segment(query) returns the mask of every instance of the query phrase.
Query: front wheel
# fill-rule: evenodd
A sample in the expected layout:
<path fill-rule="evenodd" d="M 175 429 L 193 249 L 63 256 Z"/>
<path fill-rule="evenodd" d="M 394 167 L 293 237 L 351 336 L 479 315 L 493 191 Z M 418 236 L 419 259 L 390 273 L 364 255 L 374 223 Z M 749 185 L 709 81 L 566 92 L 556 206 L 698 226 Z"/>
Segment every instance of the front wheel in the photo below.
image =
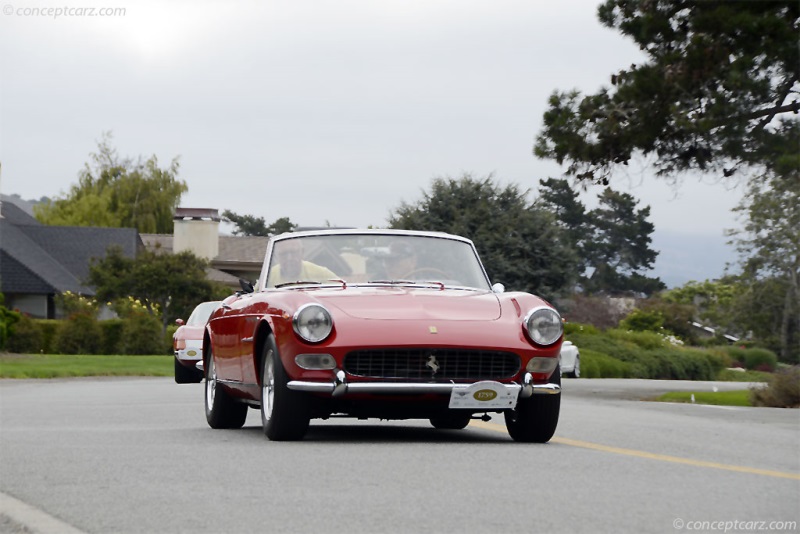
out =
<path fill-rule="evenodd" d="M 264 346 L 264 352 L 262 360 L 262 378 L 261 413 L 264 434 L 272 441 L 290 441 L 302 439 L 307 431 L 310 422 L 308 402 L 308 398 L 304 393 L 290 390 L 287 385 L 288 379 L 280 358 L 274 336 L 270 335 Z"/>
<path fill-rule="evenodd" d="M 205 367 L 206 374 L 205 391 L 205 411 L 208 424 L 215 429 L 226 429 L 241 428 L 245 422 L 248 408 L 246 404 L 236 402 L 218 382 L 216 369 L 213 354 L 209 354 Z"/>
<path fill-rule="evenodd" d="M 534 394 L 528 398 L 519 400 L 515 409 L 504 412 L 508 434 L 517 442 L 547 443 L 555 433 L 559 417 L 561 394 L 558 394 Z M 560 367 L 556 368 L 550 379 L 552 383 L 561 385 L 561 378 Z"/>

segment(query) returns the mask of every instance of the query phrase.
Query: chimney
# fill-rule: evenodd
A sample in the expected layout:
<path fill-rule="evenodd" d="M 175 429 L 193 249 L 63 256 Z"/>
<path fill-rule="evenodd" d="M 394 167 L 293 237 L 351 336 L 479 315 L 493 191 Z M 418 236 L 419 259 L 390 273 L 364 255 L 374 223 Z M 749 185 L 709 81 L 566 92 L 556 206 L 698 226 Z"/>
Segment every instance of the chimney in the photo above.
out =
<path fill-rule="evenodd" d="M 173 217 L 174 225 L 173 252 L 177 253 L 187 250 L 204 259 L 211 260 L 217 256 L 219 251 L 219 227 L 220 217 L 217 209 L 203 208 L 177 208 Z"/>

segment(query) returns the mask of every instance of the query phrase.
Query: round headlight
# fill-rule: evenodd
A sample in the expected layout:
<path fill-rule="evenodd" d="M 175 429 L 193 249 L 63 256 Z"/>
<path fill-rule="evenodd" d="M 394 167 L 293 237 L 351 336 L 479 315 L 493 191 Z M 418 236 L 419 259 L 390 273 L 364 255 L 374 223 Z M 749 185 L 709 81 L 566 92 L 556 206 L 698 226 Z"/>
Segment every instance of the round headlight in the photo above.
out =
<path fill-rule="evenodd" d="M 311 343 L 317 343 L 322 341 L 328 337 L 332 331 L 333 325 L 332 317 L 326 308 L 318 304 L 311 303 L 300 307 L 295 313 L 293 317 L 293 329 L 301 338 Z"/>
<path fill-rule="evenodd" d="M 551 345 L 557 341 L 561 336 L 563 332 L 563 324 L 560 316 L 554 309 L 547 307 L 539 307 L 530 311 L 525 318 L 524 325 L 531 340 L 540 345 L 546 346 Z"/>

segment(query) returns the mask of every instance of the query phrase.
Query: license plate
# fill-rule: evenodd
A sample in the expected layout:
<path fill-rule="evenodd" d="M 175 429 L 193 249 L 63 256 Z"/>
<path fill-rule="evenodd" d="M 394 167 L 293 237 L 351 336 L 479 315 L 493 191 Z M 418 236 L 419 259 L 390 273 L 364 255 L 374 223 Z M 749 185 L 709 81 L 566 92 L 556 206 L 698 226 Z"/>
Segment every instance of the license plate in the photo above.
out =
<path fill-rule="evenodd" d="M 464 386 L 456 385 L 451 392 L 449 408 L 456 409 L 489 410 L 494 409 L 513 409 L 516 405 L 520 387 L 512 387 L 493 381 L 484 381 Z"/>

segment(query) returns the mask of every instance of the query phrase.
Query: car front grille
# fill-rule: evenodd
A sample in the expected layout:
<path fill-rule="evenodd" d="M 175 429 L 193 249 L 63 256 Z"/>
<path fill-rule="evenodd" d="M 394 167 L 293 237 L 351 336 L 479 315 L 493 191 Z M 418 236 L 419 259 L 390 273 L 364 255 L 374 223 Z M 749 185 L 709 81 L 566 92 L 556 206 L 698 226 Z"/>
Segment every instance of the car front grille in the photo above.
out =
<path fill-rule="evenodd" d="M 344 360 L 344 370 L 351 375 L 392 380 L 490 380 L 507 379 L 517 374 L 520 369 L 520 357 L 513 353 L 487 350 L 410 348 L 406 349 L 361 350 L 348 353 Z"/>

